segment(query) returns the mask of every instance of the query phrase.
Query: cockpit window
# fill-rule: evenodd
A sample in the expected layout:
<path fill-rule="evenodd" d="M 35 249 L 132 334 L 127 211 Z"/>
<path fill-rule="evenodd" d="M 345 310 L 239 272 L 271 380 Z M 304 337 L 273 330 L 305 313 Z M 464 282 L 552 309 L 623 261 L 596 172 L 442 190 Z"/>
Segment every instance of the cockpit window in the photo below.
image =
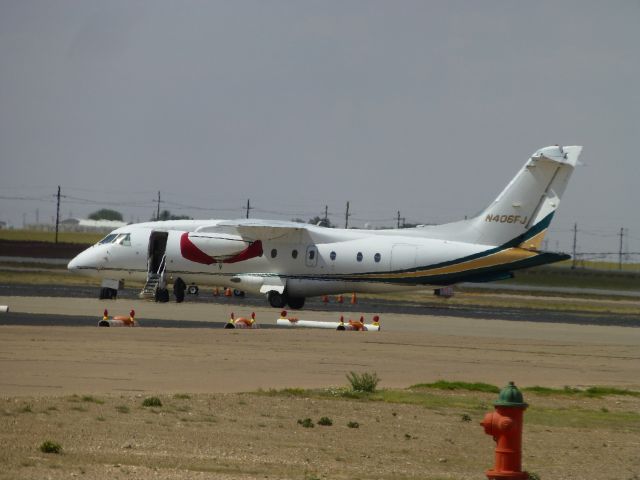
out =
<path fill-rule="evenodd" d="M 100 244 L 107 244 L 111 243 L 115 241 L 116 237 L 118 237 L 118 234 L 111 233 L 98 242 Z"/>
<path fill-rule="evenodd" d="M 114 242 L 123 246 L 131 246 L 130 236 L 129 232 L 125 234 L 119 234 L 115 240 Z"/>

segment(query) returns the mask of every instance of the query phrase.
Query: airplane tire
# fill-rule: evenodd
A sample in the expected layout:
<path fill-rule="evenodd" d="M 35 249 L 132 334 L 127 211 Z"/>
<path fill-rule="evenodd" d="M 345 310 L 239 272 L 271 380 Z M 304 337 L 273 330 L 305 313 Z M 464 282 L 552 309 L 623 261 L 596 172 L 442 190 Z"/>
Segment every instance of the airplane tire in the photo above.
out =
<path fill-rule="evenodd" d="M 302 309 L 305 303 L 305 297 L 289 297 L 287 302 L 290 308 L 293 309 Z"/>
<path fill-rule="evenodd" d="M 117 297 L 118 290 L 104 287 L 100 289 L 99 299 L 116 299 Z"/>
<path fill-rule="evenodd" d="M 287 297 L 283 294 L 276 291 L 270 291 L 268 294 L 268 300 L 271 306 L 275 308 L 284 308 L 287 302 Z"/>
<path fill-rule="evenodd" d="M 191 295 L 197 295 L 199 291 L 199 287 L 196 285 L 191 285 L 187 288 L 187 292 Z"/>

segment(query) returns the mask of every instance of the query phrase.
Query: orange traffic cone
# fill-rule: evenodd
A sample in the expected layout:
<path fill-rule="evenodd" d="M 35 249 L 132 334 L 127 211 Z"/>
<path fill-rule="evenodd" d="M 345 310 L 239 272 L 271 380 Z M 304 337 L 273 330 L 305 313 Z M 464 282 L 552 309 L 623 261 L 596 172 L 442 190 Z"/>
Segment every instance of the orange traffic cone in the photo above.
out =
<path fill-rule="evenodd" d="M 329 303 L 329 299 L 328 295 L 324 295 L 322 299 L 323 303 Z"/>
<path fill-rule="evenodd" d="M 343 303 L 344 299 L 343 300 L 343 295 L 338 295 L 336 298 L 336 302 L 339 303 Z"/>
<path fill-rule="evenodd" d="M 351 303 L 353 305 L 357 303 L 357 299 L 355 291 L 353 294 L 352 292 Z"/>
<path fill-rule="evenodd" d="M 215 296 L 219 296 L 219 289 L 220 288 L 216 287 L 215 288 L 213 291 L 213 295 Z"/>
<path fill-rule="evenodd" d="M 103 320 L 108 320 L 108 311 L 106 308 L 103 313 Z"/>
<path fill-rule="evenodd" d="M 231 288 L 226 288 L 225 291 L 224 295 L 227 297 L 232 297 L 233 294 Z"/>

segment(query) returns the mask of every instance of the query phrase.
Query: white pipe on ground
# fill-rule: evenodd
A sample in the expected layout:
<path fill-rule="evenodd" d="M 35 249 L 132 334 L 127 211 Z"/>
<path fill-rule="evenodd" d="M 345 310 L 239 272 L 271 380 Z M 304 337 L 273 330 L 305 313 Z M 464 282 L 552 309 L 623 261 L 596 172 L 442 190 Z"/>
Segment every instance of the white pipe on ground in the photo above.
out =
<path fill-rule="evenodd" d="M 281 318 L 277 319 L 276 325 L 283 327 L 296 327 L 317 328 L 337 330 L 341 324 L 338 322 L 330 322 L 294 319 Z M 379 325 L 365 324 L 363 331 L 379 331 Z M 354 326 L 348 323 L 344 323 L 345 330 L 355 330 Z"/>

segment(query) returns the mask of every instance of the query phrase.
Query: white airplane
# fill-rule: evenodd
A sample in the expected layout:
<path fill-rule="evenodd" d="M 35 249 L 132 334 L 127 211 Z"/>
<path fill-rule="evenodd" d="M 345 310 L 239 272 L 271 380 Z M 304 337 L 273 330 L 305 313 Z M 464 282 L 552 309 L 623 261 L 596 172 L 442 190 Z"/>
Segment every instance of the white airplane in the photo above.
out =
<path fill-rule="evenodd" d="M 383 230 L 338 229 L 291 222 L 259 220 L 185 220 L 146 222 L 118 228 L 96 244 L 76 256 L 67 266 L 70 271 L 103 278 L 102 296 L 117 293 L 117 287 L 127 280 L 147 281 L 147 291 L 164 293 L 160 298 L 168 299 L 167 282 L 172 282 L 179 302 L 187 285 L 212 285 L 265 294 L 272 307 L 302 308 L 306 297 L 353 292 L 384 292 L 418 288 L 447 286 L 460 282 L 482 282 L 512 278 L 513 271 L 568 259 L 569 255 L 540 251 L 541 243 L 582 150 L 580 146 L 549 146 L 535 152 L 497 198 L 479 215 L 470 219 L 441 225 Z"/>

